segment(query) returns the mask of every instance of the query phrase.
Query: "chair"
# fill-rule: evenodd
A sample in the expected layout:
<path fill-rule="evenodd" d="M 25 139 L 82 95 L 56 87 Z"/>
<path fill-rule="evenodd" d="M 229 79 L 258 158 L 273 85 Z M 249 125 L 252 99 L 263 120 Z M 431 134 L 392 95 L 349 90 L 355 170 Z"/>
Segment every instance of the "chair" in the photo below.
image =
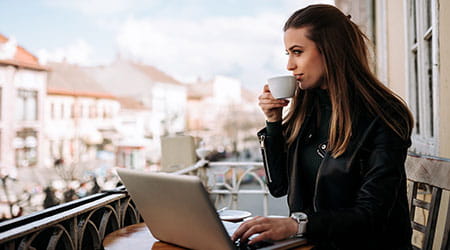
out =
<path fill-rule="evenodd" d="M 194 137 L 185 135 L 176 135 L 178 136 L 161 137 L 161 149 L 162 157 L 161 162 L 162 170 L 168 172 L 173 172 L 190 166 L 196 164 L 197 158 L 195 151 L 196 147 Z"/>
<path fill-rule="evenodd" d="M 450 250 L 450 198 L 449 200 L 447 213 L 446 224 L 445 226 L 443 240 L 441 249 Z"/>
<path fill-rule="evenodd" d="M 450 191 L 450 160 L 436 157 L 422 156 L 414 154 L 409 154 L 405 163 L 407 177 L 409 181 L 408 186 L 408 199 L 410 207 L 411 221 L 413 230 L 420 232 L 423 236 L 420 242 L 414 242 L 413 249 L 421 249 L 425 250 L 432 249 L 435 238 L 435 233 L 439 212 L 443 190 Z M 449 236 L 450 228 L 450 203 L 446 215 L 446 220 L 443 237 L 440 250 L 450 250 Z M 419 214 L 420 209 L 423 209 L 423 214 Z M 421 243 L 419 248 L 415 243 Z M 419 215 L 423 215 L 422 219 Z"/>

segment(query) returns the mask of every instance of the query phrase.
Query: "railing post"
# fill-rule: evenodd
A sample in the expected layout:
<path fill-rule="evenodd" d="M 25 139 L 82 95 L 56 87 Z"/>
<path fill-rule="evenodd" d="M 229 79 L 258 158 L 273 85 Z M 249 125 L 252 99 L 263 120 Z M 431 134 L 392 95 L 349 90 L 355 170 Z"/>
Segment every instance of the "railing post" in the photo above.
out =
<path fill-rule="evenodd" d="M 268 216 L 268 195 L 269 194 L 265 193 L 263 199 L 264 199 L 263 204 L 263 208 L 264 216 Z"/>
<path fill-rule="evenodd" d="M 232 177 L 232 193 L 231 191 L 232 199 L 232 209 L 237 209 L 238 199 L 238 190 L 239 192 L 237 185 L 236 171 L 235 168 L 233 168 L 231 169 Z"/>
<path fill-rule="evenodd" d="M 213 180 L 215 180 L 214 168 L 226 168 L 220 171 L 221 175 L 227 172 L 231 174 L 230 178 L 219 185 L 216 186 L 214 181 L 213 185 L 208 187 L 208 191 L 212 194 L 218 195 L 215 205 L 217 206 L 220 198 L 225 195 L 229 195 L 230 199 L 231 199 L 229 205 L 231 209 L 238 209 L 239 196 L 243 194 L 258 194 L 262 195 L 263 215 L 268 215 L 268 192 L 264 182 L 261 177 L 257 175 L 256 170 L 264 168 L 262 162 L 208 162 L 208 172 L 207 176 Z M 249 175 L 255 178 L 255 179 L 259 185 L 259 189 L 250 189 L 241 190 L 241 184 L 245 177 L 248 177 Z M 204 167 L 197 163 L 195 168 L 201 168 Z M 187 171 L 180 171 L 176 174 L 185 174 Z M 238 169 L 245 170 L 242 172 L 238 171 Z M 190 167 L 191 170 L 194 167 Z"/>

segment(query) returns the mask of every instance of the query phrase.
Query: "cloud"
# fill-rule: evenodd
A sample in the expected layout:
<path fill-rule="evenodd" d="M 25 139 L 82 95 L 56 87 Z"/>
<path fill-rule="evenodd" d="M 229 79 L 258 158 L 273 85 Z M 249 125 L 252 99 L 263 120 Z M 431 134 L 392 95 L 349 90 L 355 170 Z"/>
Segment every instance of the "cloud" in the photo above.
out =
<path fill-rule="evenodd" d="M 5 42 L 0 42 L 0 60 L 5 59 L 13 59 L 17 51 L 17 42 L 15 37 L 13 36 L 12 36 Z"/>
<path fill-rule="evenodd" d="M 275 74 L 278 67 L 281 72 L 284 67 L 284 62 L 280 67 L 279 62 L 284 60 L 284 47 L 282 43 L 282 25 L 285 18 L 281 15 L 266 13 L 252 17 L 248 16 L 238 17 L 211 17 L 199 20 L 183 19 L 173 19 L 129 18 L 119 27 L 117 37 L 117 45 L 121 56 L 156 66 L 182 80 L 194 79 L 199 76 L 207 78 L 217 74 L 236 76 L 247 82 L 248 86 L 258 84 L 271 74 Z"/>
<path fill-rule="evenodd" d="M 109 15 L 131 11 L 139 10 L 143 6 L 151 6 L 154 1 L 152 0 L 47 0 L 43 1 L 49 6 L 63 8 L 77 11 L 87 15 Z"/>
<path fill-rule="evenodd" d="M 300 9 L 312 4 L 326 4 L 335 5 L 335 0 L 303 0 L 299 1 L 287 0 L 282 0 L 282 4 L 287 8 L 285 9 L 291 9 L 293 13 L 296 9 Z"/>
<path fill-rule="evenodd" d="M 48 62 L 61 62 L 65 61 L 69 63 L 81 65 L 94 65 L 98 63 L 92 60 L 93 56 L 93 52 L 94 50 L 92 46 L 82 39 L 79 39 L 74 42 L 64 47 L 50 50 L 44 49 L 39 50 L 37 53 L 40 62 L 44 64 Z"/>
<path fill-rule="evenodd" d="M 118 54 L 122 57 L 155 66 L 184 82 L 193 81 L 198 78 L 211 78 L 215 75 L 224 75 L 240 79 L 247 86 L 258 89 L 264 84 L 267 77 L 274 75 L 289 74 L 285 69 L 286 60 L 281 30 L 284 22 L 293 11 L 312 3 L 322 2 L 335 3 L 331 0 L 313 1 L 281 0 L 275 4 L 270 1 L 263 1 L 247 11 L 235 12 L 230 8 L 238 3 L 233 0 L 228 0 L 216 6 L 212 1 L 194 0 L 178 3 L 156 0 L 44 0 L 48 5 L 80 12 L 93 18 L 92 22 L 101 30 L 116 34 L 115 44 Z M 60 61 L 64 59 L 80 64 L 98 64 L 90 61 L 99 56 L 99 48 L 95 49 L 96 53 L 92 53 L 93 49 L 84 39 L 63 48 L 41 51 L 41 57 Z M 93 41 L 90 44 L 99 44 Z"/>

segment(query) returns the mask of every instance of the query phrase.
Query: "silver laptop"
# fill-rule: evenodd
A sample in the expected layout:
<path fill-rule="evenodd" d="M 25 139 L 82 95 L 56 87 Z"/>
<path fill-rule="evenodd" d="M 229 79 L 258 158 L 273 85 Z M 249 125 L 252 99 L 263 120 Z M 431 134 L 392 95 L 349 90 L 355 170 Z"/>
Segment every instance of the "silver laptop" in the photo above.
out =
<path fill-rule="evenodd" d="M 155 238 L 161 241 L 192 249 L 236 249 L 235 245 L 231 240 L 230 236 L 239 224 L 231 223 L 227 223 L 228 231 L 220 219 L 211 201 L 207 192 L 198 177 L 163 173 L 151 173 L 120 168 L 116 168 L 117 172 L 136 205 L 145 223 Z M 269 246 L 263 248 L 265 249 L 285 249 L 306 244 L 306 239 L 300 238 L 293 238 L 283 241 L 271 242 Z"/>

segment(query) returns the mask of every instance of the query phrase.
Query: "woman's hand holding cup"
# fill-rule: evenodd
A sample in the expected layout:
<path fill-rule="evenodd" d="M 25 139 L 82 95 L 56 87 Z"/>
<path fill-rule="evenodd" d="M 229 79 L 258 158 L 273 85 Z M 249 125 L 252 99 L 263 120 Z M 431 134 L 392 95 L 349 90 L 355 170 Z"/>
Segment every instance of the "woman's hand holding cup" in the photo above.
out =
<path fill-rule="evenodd" d="M 289 101 L 286 99 L 277 99 L 273 97 L 270 90 L 268 85 L 266 84 L 263 89 L 263 93 L 259 96 L 259 105 L 265 116 L 267 121 L 270 122 L 274 122 L 281 121 L 282 119 L 282 108 L 288 105 Z"/>

